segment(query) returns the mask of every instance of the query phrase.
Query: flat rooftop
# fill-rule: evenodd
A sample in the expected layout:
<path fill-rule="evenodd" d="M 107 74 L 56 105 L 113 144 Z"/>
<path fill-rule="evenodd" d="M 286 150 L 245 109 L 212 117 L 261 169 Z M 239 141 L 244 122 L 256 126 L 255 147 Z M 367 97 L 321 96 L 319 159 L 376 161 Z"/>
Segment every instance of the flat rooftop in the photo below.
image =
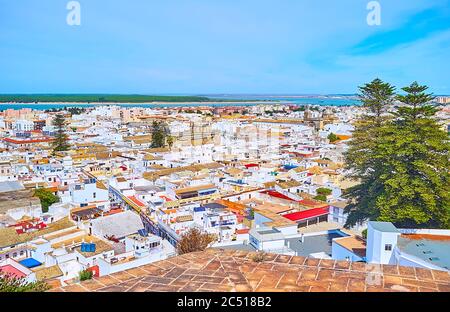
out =
<path fill-rule="evenodd" d="M 35 231 L 29 233 L 19 234 L 18 235 L 14 228 L 4 228 L 0 229 L 0 247 L 10 246 L 10 245 L 22 243 L 33 240 L 41 236 L 55 232 L 75 226 L 75 224 L 67 218 L 62 219 L 50 224 L 45 228 L 41 230 Z"/>
<path fill-rule="evenodd" d="M 0 214 L 6 213 L 12 209 L 26 207 L 30 207 L 30 205 L 40 205 L 40 201 L 39 198 L 33 196 L 34 190 L 22 189 L 20 190 L 8 191 L 4 192 L 0 192 Z"/>
<path fill-rule="evenodd" d="M 270 210 L 263 209 L 261 206 L 254 207 L 254 211 L 269 219 L 270 219 L 270 221 L 264 222 L 264 225 L 268 227 L 279 227 L 292 226 L 296 226 L 296 222 L 290 220 Z"/>
<path fill-rule="evenodd" d="M 421 260 L 448 270 L 450 270 L 450 236 L 432 235 L 402 234 L 398 239 L 398 246 L 400 250 L 421 259 Z"/>
<path fill-rule="evenodd" d="M 95 244 L 96 248 L 94 252 L 89 252 L 81 251 L 81 246 L 72 249 L 76 250 L 86 258 L 94 256 L 102 253 L 107 251 L 111 251 L 115 249 L 114 248 L 113 245 L 104 241 L 92 237 L 92 239 L 88 241 L 85 242 L 87 243 L 91 243 L 91 242 Z"/>
<path fill-rule="evenodd" d="M 357 262 L 339 261 L 324 259 L 317 259 L 294 256 L 267 254 L 263 262 L 254 262 L 254 252 L 219 249 L 207 249 L 206 251 L 191 253 L 171 258 L 135 268 L 71 285 L 52 289 L 53 292 L 193 292 L 235 291 L 240 292 L 278 292 L 282 291 L 305 292 L 327 291 L 340 292 L 351 292 L 390 291 L 411 292 L 423 291 L 444 292 L 450 290 L 450 272 L 439 271 L 409 267 L 401 267 L 389 265 L 380 265 L 374 270 L 373 266 Z"/>
<path fill-rule="evenodd" d="M 276 234 L 281 232 L 279 231 L 277 231 L 273 229 L 269 229 L 265 230 L 259 231 L 258 232 L 263 235 L 270 234 Z"/>
<path fill-rule="evenodd" d="M 301 237 L 291 238 L 286 240 L 290 249 L 294 250 L 298 256 L 302 256 L 306 257 L 313 253 L 324 252 L 329 255 L 331 255 L 332 245 L 332 239 L 337 238 L 343 237 L 343 233 L 335 232 L 330 232 L 332 233 L 322 235 L 306 236 L 305 235 L 303 243 Z"/>

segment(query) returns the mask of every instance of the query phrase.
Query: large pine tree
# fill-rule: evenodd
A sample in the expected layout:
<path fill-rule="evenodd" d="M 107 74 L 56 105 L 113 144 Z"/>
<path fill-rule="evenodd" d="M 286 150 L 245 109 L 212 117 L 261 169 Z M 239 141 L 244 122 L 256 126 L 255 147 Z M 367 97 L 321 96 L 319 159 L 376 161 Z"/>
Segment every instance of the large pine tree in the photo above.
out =
<path fill-rule="evenodd" d="M 154 148 L 160 148 L 166 146 L 166 142 L 168 137 L 170 136 L 170 132 L 169 128 L 167 124 L 161 121 L 153 121 L 151 129 L 152 136 L 152 140 L 151 147 Z"/>
<path fill-rule="evenodd" d="M 349 214 L 347 221 L 347 226 L 351 226 L 369 219 L 376 219 L 379 214 L 376 208 L 376 201 L 383 187 L 379 177 L 381 173 L 380 169 L 383 165 L 383 160 L 376 155 L 378 152 L 377 148 L 381 130 L 384 125 L 390 120 L 386 113 L 393 104 L 395 97 L 395 88 L 389 84 L 377 78 L 371 82 L 359 87 L 360 92 L 359 96 L 366 111 L 364 115 L 357 121 L 349 149 L 345 155 L 347 167 L 349 171 L 349 177 L 359 182 L 359 184 L 347 190 L 345 196 L 351 200 L 345 211 Z"/>
<path fill-rule="evenodd" d="M 449 228 L 450 211 L 450 187 L 449 136 L 442 128 L 434 117 L 437 111 L 436 107 L 430 103 L 434 96 L 426 93 L 427 87 L 414 82 L 409 86 L 402 89 L 406 94 L 397 96 L 398 100 L 403 104 L 394 112 L 395 118 L 385 129 L 382 142 L 379 147 L 386 171 L 382 177 L 384 191 L 377 200 L 377 206 L 380 211 L 379 220 L 393 222 L 400 226 L 405 227 Z"/>
<path fill-rule="evenodd" d="M 366 133 L 361 133 L 362 128 L 357 126 L 350 148 L 346 156 L 348 167 L 351 171 L 354 178 L 358 178 L 361 183 L 350 189 L 346 195 L 352 202 L 347 208 L 349 216 L 346 226 L 351 226 L 366 219 L 392 222 L 401 227 L 430 227 L 449 228 L 449 188 L 449 138 L 447 133 L 443 131 L 434 117 L 437 109 L 430 103 L 433 98 L 431 94 L 426 93 L 427 88 L 415 82 L 409 86 L 402 89 L 406 94 L 395 97 L 402 103 L 397 109 L 390 109 L 392 117 L 372 123 L 366 115 L 359 123 L 371 125 Z"/>
<path fill-rule="evenodd" d="M 55 138 L 53 142 L 53 151 L 54 153 L 60 151 L 66 151 L 70 149 L 70 145 L 68 142 L 68 137 L 66 133 L 66 131 L 65 118 L 63 114 L 57 114 L 54 119 L 52 123 L 56 130 Z"/>

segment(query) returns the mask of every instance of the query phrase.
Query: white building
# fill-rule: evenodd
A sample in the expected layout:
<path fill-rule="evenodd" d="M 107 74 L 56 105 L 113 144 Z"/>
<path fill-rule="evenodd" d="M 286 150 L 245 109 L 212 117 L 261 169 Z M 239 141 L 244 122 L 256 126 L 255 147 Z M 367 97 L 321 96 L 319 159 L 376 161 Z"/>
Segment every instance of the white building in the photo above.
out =
<path fill-rule="evenodd" d="M 109 202 L 108 190 L 104 188 L 99 186 L 94 179 L 88 179 L 81 183 L 76 183 L 69 186 L 70 194 L 73 203 L 82 204 L 86 205 L 93 202 Z"/>
<path fill-rule="evenodd" d="M 131 235 L 125 238 L 125 253 L 116 254 L 115 257 L 99 259 L 97 262 L 100 276 L 107 275 L 129 269 L 148 264 L 153 262 L 162 260 L 176 255 L 175 249 L 168 241 L 164 240 L 160 237 L 151 234 L 147 236 L 139 234 Z"/>
<path fill-rule="evenodd" d="M 251 246 L 260 251 L 283 254 L 287 254 L 294 255 L 295 252 L 285 245 L 285 235 L 280 231 L 274 228 L 266 227 L 260 227 L 258 228 L 254 228 L 249 231 L 249 241 Z"/>
<path fill-rule="evenodd" d="M 137 233 L 139 229 L 144 229 L 144 226 L 140 217 L 140 216 L 132 211 L 124 211 L 124 212 L 115 214 L 108 216 L 98 218 L 90 221 L 89 229 L 92 234 L 102 238 L 111 237 L 120 240 L 124 240 L 126 236 Z"/>
<path fill-rule="evenodd" d="M 388 222 L 376 222 L 372 221 L 368 223 L 367 240 L 367 261 L 368 263 L 391 264 L 395 264 L 394 251 L 394 247 L 396 246 L 398 238 L 401 233 L 392 223 Z"/>
<path fill-rule="evenodd" d="M 21 120 L 17 120 L 14 122 L 14 126 L 13 126 L 15 131 L 20 132 L 30 131 L 34 130 L 34 125 L 33 121 L 27 120 L 23 120 L 23 119 Z"/>
<path fill-rule="evenodd" d="M 367 244 L 367 263 L 386 264 L 418 267 L 439 270 L 450 270 L 450 230 L 416 229 L 399 229 L 389 222 L 377 222 L 371 221 L 368 223 Z"/>

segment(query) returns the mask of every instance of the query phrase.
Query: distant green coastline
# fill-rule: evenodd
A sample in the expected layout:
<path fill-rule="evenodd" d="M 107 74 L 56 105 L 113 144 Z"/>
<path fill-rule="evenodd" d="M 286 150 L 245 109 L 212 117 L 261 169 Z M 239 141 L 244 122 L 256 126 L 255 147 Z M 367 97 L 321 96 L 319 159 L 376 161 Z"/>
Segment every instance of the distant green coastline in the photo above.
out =
<path fill-rule="evenodd" d="M 222 99 L 214 99 L 202 96 L 165 96 L 143 95 L 97 94 L 4 94 L 0 96 L 0 103 L 90 103 L 94 104 L 99 103 L 150 103 L 154 102 L 163 103 L 185 103 L 230 102 L 246 102 L 246 100 Z"/>

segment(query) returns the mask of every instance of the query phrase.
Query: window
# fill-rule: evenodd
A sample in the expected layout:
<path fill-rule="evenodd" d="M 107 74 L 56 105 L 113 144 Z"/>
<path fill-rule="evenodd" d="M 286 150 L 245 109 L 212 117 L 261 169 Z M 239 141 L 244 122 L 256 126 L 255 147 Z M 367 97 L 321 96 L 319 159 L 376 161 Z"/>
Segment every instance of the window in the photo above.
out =
<path fill-rule="evenodd" d="M 390 244 L 385 244 L 385 251 L 391 251 L 392 249 L 392 245 Z"/>

